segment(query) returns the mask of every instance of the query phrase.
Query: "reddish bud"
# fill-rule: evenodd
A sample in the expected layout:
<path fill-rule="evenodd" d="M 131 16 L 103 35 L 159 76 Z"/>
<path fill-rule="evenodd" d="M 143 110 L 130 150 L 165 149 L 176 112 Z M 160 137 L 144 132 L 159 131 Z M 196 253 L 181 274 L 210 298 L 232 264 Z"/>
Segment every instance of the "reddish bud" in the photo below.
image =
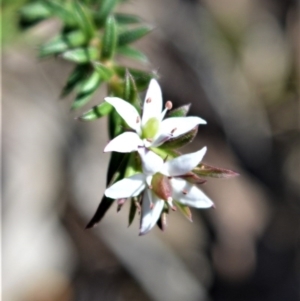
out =
<path fill-rule="evenodd" d="M 172 199 L 172 188 L 170 183 L 168 177 L 162 174 L 158 173 L 157 173 L 153 176 L 151 184 L 153 192 L 160 198 L 166 201 L 168 201 L 171 197 Z"/>

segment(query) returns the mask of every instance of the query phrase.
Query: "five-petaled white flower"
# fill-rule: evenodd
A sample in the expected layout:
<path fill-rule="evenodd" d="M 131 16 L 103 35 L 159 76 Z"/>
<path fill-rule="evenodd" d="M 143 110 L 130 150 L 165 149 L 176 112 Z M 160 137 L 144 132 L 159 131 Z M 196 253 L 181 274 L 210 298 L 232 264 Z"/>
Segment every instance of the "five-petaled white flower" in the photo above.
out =
<path fill-rule="evenodd" d="M 172 103 L 168 101 L 164 110 L 162 112 L 162 95 L 160 87 L 156 80 L 152 79 L 149 85 L 146 95 L 143 107 L 143 113 L 141 118 L 135 107 L 123 99 L 115 97 L 106 97 L 105 101 L 112 105 L 118 113 L 125 121 L 129 127 L 135 131 L 128 131 L 121 134 L 109 142 L 105 148 L 104 152 L 114 151 L 124 153 L 137 151 L 139 147 L 157 147 L 162 144 L 168 139 L 177 137 L 186 133 L 200 124 L 206 124 L 206 121 L 198 117 L 175 117 L 163 119 L 167 111 L 172 108 Z"/>
<path fill-rule="evenodd" d="M 134 197 L 140 195 L 143 191 L 142 209 L 140 229 L 140 235 L 146 234 L 155 226 L 161 214 L 166 202 L 173 208 L 173 201 L 196 208 L 208 208 L 213 206 L 213 202 L 195 185 L 185 180 L 183 176 L 190 172 L 200 163 L 206 152 L 206 147 L 196 152 L 180 156 L 165 162 L 160 156 L 143 147 L 138 150 L 142 160 L 142 165 L 143 173 L 138 173 L 130 177 L 122 179 L 106 189 L 104 194 L 108 197 L 114 199 L 120 199 Z"/>

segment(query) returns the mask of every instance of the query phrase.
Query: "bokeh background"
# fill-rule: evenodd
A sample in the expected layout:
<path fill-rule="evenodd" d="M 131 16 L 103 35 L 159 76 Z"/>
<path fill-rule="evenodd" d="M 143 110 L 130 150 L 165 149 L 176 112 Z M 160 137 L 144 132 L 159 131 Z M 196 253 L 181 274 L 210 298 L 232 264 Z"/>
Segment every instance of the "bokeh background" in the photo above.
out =
<path fill-rule="evenodd" d="M 109 156 L 102 151 L 108 139 L 105 118 L 86 124 L 73 119 L 81 113 L 68 111 L 73 97 L 60 101 L 59 94 L 72 67 L 70 63 L 57 59 L 38 60 L 37 54 L 38 45 L 52 37 L 60 25 L 55 19 L 24 32 L 17 30 L 17 10 L 24 1 L 3 1 L 2 12 L 3 179 L 2 252 L 3 299 L 9 301 L 97 301 L 131 300 L 174 301 L 300 301 L 299 257 L 300 217 L 300 106 L 299 98 L 300 42 L 299 2 L 294 0 L 133 0 L 119 6 L 119 10 L 141 15 L 148 22 L 155 25 L 155 30 L 137 44 L 150 57 L 150 64 L 140 67 L 158 72 L 165 100 L 171 99 L 176 106 L 187 103 L 192 103 L 190 114 L 197 115 L 207 120 L 208 124 L 199 128 L 197 139 L 185 151 L 193 151 L 205 145 L 209 148 L 204 163 L 235 170 L 241 174 L 239 178 L 209 181 L 202 189 L 215 201 L 216 209 L 193 211 L 193 224 L 187 221 L 177 212 L 171 214 L 167 230 L 163 233 L 158 229 L 143 237 L 138 237 L 138 220 L 127 229 L 128 205 L 118 214 L 114 205 L 99 225 L 90 231 L 83 229 L 94 213 L 103 194 Z M 103 88 L 83 110 L 101 102 L 106 92 Z"/>

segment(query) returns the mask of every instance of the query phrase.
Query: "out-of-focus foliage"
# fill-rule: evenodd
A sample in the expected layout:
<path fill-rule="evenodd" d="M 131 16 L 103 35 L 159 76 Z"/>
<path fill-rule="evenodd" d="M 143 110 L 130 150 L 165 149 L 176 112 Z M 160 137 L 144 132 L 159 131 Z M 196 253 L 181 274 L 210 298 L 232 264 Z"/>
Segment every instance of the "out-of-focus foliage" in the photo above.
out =
<path fill-rule="evenodd" d="M 61 23 L 61 30 L 55 37 L 40 47 L 39 53 L 40 57 L 59 56 L 66 60 L 73 62 L 78 65 L 71 74 L 62 92 L 63 97 L 74 91 L 77 94 L 72 105 L 72 109 L 78 109 L 85 105 L 90 100 L 102 83 L 107 82 L 109 94 L 114 95 L 122 95 L 124 77 L 124 73 L 118 71 L 127 68 L 118 64 L 116 58 L 116 54 L 129 57 L 138 61 L 147 62 L 146 56 L 129 44 L 138 40 L 151 31 L 151 27 L 147 25 L 143 25 L 142 21 L 139 17 L 128 14 L 117 14 L 114 10 L 119 1 L 115 0 L 91 1 L 37 1 L 29 2 L 20 9 L 20 26 L 25 29 L 35 25 L 43 21 L 53 18 L 59 19 Z M 152 75 L 145 72 L 132 70 L 133 73 L 140 73 L 137 77 L 146 75 L 146 82 L 142 84 L 138 81 L 136 83 L 137 90 L 140 91 L 144 89 Z"/>
<path fill-rule="evenodd" d="M 6 45 L 15 40 L 16 37 L 19 33 L 17 12 L 21 8 L 23 4 L 27 2 L 27 0 L 18 0 L 12 1 L 8 0 L 4 0 L 2 1 L 1 10 L 1 39 L 2 47 Z"/>

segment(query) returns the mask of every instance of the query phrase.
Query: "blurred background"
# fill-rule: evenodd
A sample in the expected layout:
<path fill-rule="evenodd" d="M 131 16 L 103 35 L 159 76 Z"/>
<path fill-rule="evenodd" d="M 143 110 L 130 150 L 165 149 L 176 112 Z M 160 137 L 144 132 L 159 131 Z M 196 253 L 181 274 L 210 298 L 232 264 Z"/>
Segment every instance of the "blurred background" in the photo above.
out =
<path fill-rule="evenodd" d="M 3 298 L 8 301 L 86 301 L 100 300 L 205 301 L 300 301 L 300 247 L 300 104 L 299 100 L 300 44 L 299 2 L 295 0 L 139 0 L 133 0 L 121 5 L 118 10 L 140 15 L 148 22 L 155 25 L 155 30 L 137 45 L 149 56 L 151 64 L 142 68 L 157 71 L 165 100 L 172 100 L 176 106 L 192 103 L 190 115 L 197 115 L 207 120 L 208 124 L 199 128 L 197 139 L 185 151 L 193 151 L 206 145 L 209 149 L 204 162 L 212 165 L 231 169 L 240 173 L 240 177 L 226 180 L 210 180 L 202 188 L 216 204 L 215 209 L 193 211 L 193 224 L 176 212 L 171 213 L 166 232 L 155 229 L 144 237 L 138 237 L 138 219 L 131 227 L 127 227 L 128 205 L 118 214 L 114 205 L 95 229 L 85 230 L 85 226 L 94 213 L 103 194 L 109 155 L 102 152 L 108 139 L 105 118 L 89 123 L 83 123 L 73 119 L 81 113 L 69 112 L 72 96 L 65 100 L 58 99 L 60 92 L 72 67 L 71 63 L 58 59 L 37 60 L 37 47 L 55 34 L 60 25 L 56 20 L 40 24 L 26 32 L 20 32 L 17 27 L 17 10 L 25 1 L 3 1 L 2 12 L 3 180 L 2 248 Z M 103 88 L 82 111 L 102 102 L 106 92 Z"/>

